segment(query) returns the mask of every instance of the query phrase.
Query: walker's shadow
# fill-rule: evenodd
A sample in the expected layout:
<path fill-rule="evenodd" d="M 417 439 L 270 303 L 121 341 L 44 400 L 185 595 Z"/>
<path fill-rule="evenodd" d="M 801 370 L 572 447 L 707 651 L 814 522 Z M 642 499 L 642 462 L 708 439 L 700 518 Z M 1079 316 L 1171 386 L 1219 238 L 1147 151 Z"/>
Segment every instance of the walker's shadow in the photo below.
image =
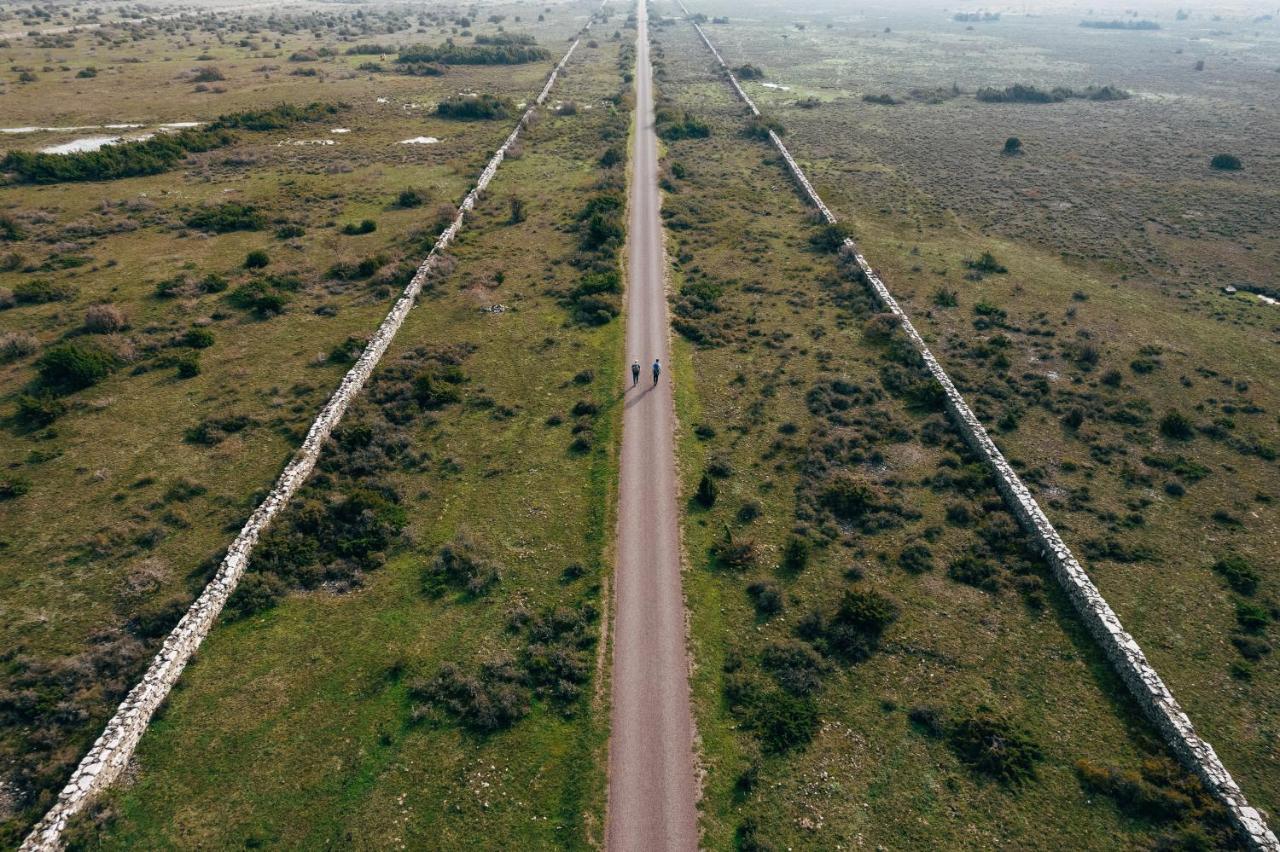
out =
<path fill-rule="evenodd" d="M 656 389 L 657 385 L 653 385 L 645 386 L 641 385 L 628 388 L 624 391 L 624 396 L 629 397 L 624 405 L 624 410 L 629 408 L 642 401 L 647 394 Z"/>

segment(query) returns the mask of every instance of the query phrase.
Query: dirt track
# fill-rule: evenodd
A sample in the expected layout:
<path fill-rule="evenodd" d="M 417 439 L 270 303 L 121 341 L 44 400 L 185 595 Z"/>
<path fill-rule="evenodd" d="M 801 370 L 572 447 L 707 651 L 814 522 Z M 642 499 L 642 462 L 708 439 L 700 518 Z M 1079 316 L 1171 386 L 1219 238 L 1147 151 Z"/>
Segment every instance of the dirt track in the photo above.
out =
<path fill-rule="evenodd" d="M 657 178 L 657 143 L 654 127 L 645 2 L 640 0 L 637 16 L 639 23 L 635 126 L 629 220 L 629 275 L 626 312 L 628 364 L 637 359 L 642 367 L 639 386 L 632 388 L 628 373 L 621 458 L 613 670 L 607 842 L 610 850 L 689 850 L 697 848 L 696 794 L 680 564 L 676 470 L 673 445 L 674 412 L 668 365 L 668 322 L 664 282 L 664 261 Z M 664 367 L 660 381 L 654 386 L 649 367 L 659 357 Z"/>

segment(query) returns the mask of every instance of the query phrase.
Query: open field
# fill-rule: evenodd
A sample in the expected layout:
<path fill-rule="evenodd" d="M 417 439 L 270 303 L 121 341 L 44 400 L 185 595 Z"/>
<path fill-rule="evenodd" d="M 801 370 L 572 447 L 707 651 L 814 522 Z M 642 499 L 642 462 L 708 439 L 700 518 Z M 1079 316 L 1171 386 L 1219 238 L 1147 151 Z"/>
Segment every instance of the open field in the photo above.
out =
<path fill-rule="evenodd" d="M 1199 8 L 1061 2 L 1017 8 L 699 0 L 689 6 L 765 115 L 752 120 L 675 0 L 601 7 L 597 0 L 427 4 L 294 2 L 253 6 L 227 1 L 184 6 L 54 2 L 0 8 L 0 753 L 0 848 L 17 847 L 217 566 L 329 397 L 575 36 L 594 23 L 433 271 L 390 348 L 324 447 L 315 471 L 263 535 L 226 610 L 143 737 L 122 779 L 67 828 L 71 848 L 622 848 L 684 843 L 693 815 L 669 804 L 692 712 L 701 847 L 711 849 L 1242 849 L 1225 809 L 1162 743 L 944 411 L 944 398 L 893 314 L 882 314 L 842 241 L 853 237 L 1202 735 L 1274 827 L 1280 801 L 1280 243 L 1280 12 L 1252 4 Z M 646 10 L 654 67 L 662 237 L 654 239 L 649 126 L 635 103 L 637 12 Z M 625 364 L 664 352 L 660 271 L 666 270 L 672 356 L 655 389 L 626 390 Z M 821 225 L 768 139 L 778 132 L 841 223 Z"/>
<path fill-rule="evenodd" d="M 163 635 L 207 578 L 225 546 L 421 258 L 516 116 L 512 113 L 491 121 L 451 121 L 431 114 L 437 101 L 461 91 L 480 91 L 522 102 L 537 92 L 555 58 L 516 66 L 457 66 L 439 78 L 354 72 L 357 55 L 317 60 L 330 82 L 289 74 L 287 56 L 316 43 L 308 28 L 278 22 L 280 45 L 264 44 L 286 67 L 281 73 L 260 71 L 266 27 L 255 19 L 199 36 L 143 27 L 127 48 L 149 59 L 119 65 L 124 84 L 107 73 L 75 82 L 79 95 L 47 77 L 26 85 L 51 87 L 46 97 L 22 98 L 22 111 L 5 111 L 24 124 L 57 127 L 126 122 L 208 121 L 219 115 L 298 102 L 336 104 L 336 113 L 274 131 L 239 133 L 235 145 L 196 155 L 177 171 L 110 182 L 5 187 L 0 193 L 3 214 L 17 229 L 0 287 L 20 293 L 33 282 L 74 297 L 45 303 L 26 301 L 0 313 L 0 332 L 33 341 L 0 369 L 10 441 L 3 442 L 7 476 L 27 492 L 0 505 L 5 533 L 0 589 L 5 657 L 4 795 L 0 807 L 14 832 L 43 808 Z M 18 398 L 31 389 L 36 359 L 62 342 L 99 344 L 120 366 L 100 384 L 58 400 L 65 412 L 50 425 L 22 417 Z M 212 233 L 186 224 L 203 207 L 232 203 L 251 207 L 262 219 L 253 230 Z M 536 31 L 559 56 L 563 38 L 580 28 L 595 5 L 557 6 Z M 197 95 L 176 74 L 217 62 L 226 93 Z M 118 322 L 100 334 L 84 334 L 86 313 L 96 304 L 111 304 Z M 77 133 L 6 134 L 9 149 L 31 150 Z M 241 286 L 263 281 L 284 306 L 236 301 Z M 103 62 L 100 51 L 83 35 L 66 51 L 68 61 Z M 48 51 L 19 41 L 7 48 L 18 63 Z M 344 226 L 372 219 L 373 233 L 344 236 Z M 494 7 L 494 15 L 527 15 L 531 26 L 539 10 Z M 218 43 L 253 30 L 254 48 Z M 252 251 L 266 252 L 266 267 L 248 268 Z M 414 137 L 436 137 L 439 144 L 399 144 Z"/>
<path fill-rule="evenodd" d="M 1113 848 L 1120 833 L 1136 844 L 1194 828 L 1132 818 L 1083 784 L 1080 764 L 1135 769 L 1142 760 L 1168 759 L 1039 563 L 1026 553 L 989 480 L 972 471 L 956 437 L 905 388 L 891 346 L 877 340 L 866 294 L 838 274 L 836 258 L 809 245 L 816 228 L 769 147 L 744 137 L 742 111 L 722 81 L 706 72 L 692 28 L 675 23 L 656 30 L 667 70 L 663 91 L 676 109 L 708 123 L 711 137 L 670 143 L 667 222 L 677 263 L 672 295 L 677 327 L 689 341 L 681 367 L 687 494 L 696 494 L 705 470 L 719 486 L 710 511 L 691 500 L 685 541 L 691 564 L 687 579 L 694 636 L 696 705 L 709 773 L 703 823 L 714 848 L 746 835 L 769 846 L 977 846 Z M 1032 781 L 1000 785 L 975 772 L 926 730 L 930 710 L 942 718 L 994 714 L 1022 729 L 1043 751 Z M 847 588 L 856 595 L 883 594 L 896 605 L 896 616 L 870 651 L 812 658 L 812 612 L 829 611 Z M 798 695 L 790 725 L 815 713 L 811 737 L 784 749 L 756 702 L 780 704 L 788 689 Z M 828 497 L 849 470 L 878 506 L 844 514 Z M 786 558 L 794 539 L 811 544 L 807 561 Z M 753 556 L 723 547 L 727 536 Z"/>

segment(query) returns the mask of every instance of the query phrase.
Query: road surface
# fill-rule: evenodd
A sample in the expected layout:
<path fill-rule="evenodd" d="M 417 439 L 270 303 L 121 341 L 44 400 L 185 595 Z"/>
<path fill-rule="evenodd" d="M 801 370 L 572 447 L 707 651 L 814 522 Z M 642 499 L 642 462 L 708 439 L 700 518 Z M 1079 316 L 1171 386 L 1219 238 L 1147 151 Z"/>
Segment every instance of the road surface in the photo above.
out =
<path fill-rule="evenodd" d="M 629 272 L 626 310 L 628 366 L 633 359 L 642 365 L 640 384 L 626 391 L 621 459 L 612 687 L 612 729 L 610 742 L 607 841 L 611 852 L 697 849 L 696 787 L 680 567 L 678 489 L 673 445 L 674 415 L 668 356 L 668 320 L 664 281 L 664 261 L 657 178 L 657 156 L 645 1 L 640 0 L 637 12 L 638 25 L 635 126 L 629 212 Z M 656 357 L 664 364 L 661 380 L 653 385 L 650 368 Z"/>

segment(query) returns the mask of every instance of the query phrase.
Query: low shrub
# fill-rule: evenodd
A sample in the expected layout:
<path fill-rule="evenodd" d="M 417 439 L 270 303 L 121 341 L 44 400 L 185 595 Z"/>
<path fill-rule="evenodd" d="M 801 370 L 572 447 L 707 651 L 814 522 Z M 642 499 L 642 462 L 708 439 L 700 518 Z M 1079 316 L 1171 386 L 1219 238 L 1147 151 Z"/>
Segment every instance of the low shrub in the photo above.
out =
<path fill-rule="evenodd" d="M 228 602 L 224 611 L 224 617 L 231 621 L 253 616 L 275 607 L 287 592 L 286 584 L 273 574 L 252 572 L 244 575 Z"/>
<path fill-rule="evenodd" d="M 489 94 L 467 95 L 452 95 L 437 104 L 436 113 L 439 117 L 455 120 L 488 120 L 506 118 L 515 113 L 515 106 L 510 99 Z"/>
<path fill-rule="evenodd" d="M 709 474 L 704 472 L 699 482 L 698 488 L 695 493 L 695 499 L 698 504 L 704 508 L 711 508 L 716 501 L 718 493 L 718 488 L 716 482 Z"/>
<path fill-rule="evenodd" d="M 1236 555 L 1231 555 L 1218 561 L 1212 566 L 1213 570 L 1221 575 L 1227 582 L 1230 587 L 1238 593 L 1251 596 L 1256 592 L 1260 582 L 1260 576 L 1256 569 L 1245 559 Z"/>
<path fill-rule="evenodd" d="M 411 209 L 420 207 L 427 203 L 430 199 L 430 194 L 427 190 L 416 188 L 407 188 L 400 191 L 393 206 L 403 209 Z"/>
<path fill-rule="evenodd" d="M 821 688 L 823 675 L 830 667 L 826 660 L 810 645 L 799 641 L 783 639 L 771 642 L 761 652 L 761 666 L 772 675 L 781 688 L 792 695 L 803 696 L 814 694 Z"/>
<path fill-rule="evenodd" d="M 914 544 L 903 549 L 899 554 L 898 563 L 903 569 L 913 574 L 918 574 L 933 570 L 934 565 L 933 553 L 928 546 L 923 544 Z"/>
<path fill-rule="evenodd" d="M 213 333 L 209 329 L 198 327 L 192 327 L 185 332 L 178 340 L 180 345 L 195 349 L 204 349 L 213 345 L 215 340 Z"/>
<path fill-rule="evenodd" d="M 243 265 L 247 269 L 257 269 L 264 268 L 269 265 L 270 260 L 267 252 L 263 250 L 253 250 L 247 254 Z"/>
<path fill-rule="evenodd" d="M 114 354 L 91 342 L 70 342 L 51 347 L 36 362 L 41 380 L 47 387 L 59 392 L 71 392 L 92 386 L 106 378 L 118 365 L 118 360 Z"/>
<path fill-rule="evenodd" d="M 947 738 L 948 744 L 961 762 L 972 770 L 1008 785 L 1017 785 L 1034 777 L 1036 765 L 1044 758 L 1043 751 L 1026 732 L 1010 723 L 986 714 L 979 714 L 956 722 L 949 727 Z"/>
<path fill-rule="evenodd" d="M 13 474 L 0 475 L 0 502 L 16 499 L 28 493 L 31 485 L 30 480 L 24 476 Z"/>
<path fill-rule="evenodd" d="M 783 608 L 783 602 L 781 590 L 774 582 L 763 580 L 751 583 L 746 590 L 748 596 L 751 600 L 758 616 L 769 617 L 780 613 Z"/>
<path fill-rule="evenodd" d="M 884 631 L 898 619 L 899 607 L 889 598 L 873 590 L 852 589 L 846 591 L 835 609 L 815 609 L 797 625 L 797 634 L 825 655 L 835 657 L 849 663 L 856 663 L 866 659 L 878 648 Z"/>
<path fill-rule="evenodd" d="M 744 130 L 746 137 L 760 141 L 769 141 L 771 132 L 783 137 L 786 133 L 785 127 L 780 120 L 775 117 L 767 115 L 757 115 L 750 118 Z"/>
<path fill-rule="evenodd" d="M 362 235 L 374 232 L 377 228 L 377 222 L 371 219 L 365 219 L 358 223 L 347 223 L 342 229 L 343 235 Z"/>
<path fill-rule="evenodd" d="M 6 363 L 17 360 L 35 353 L 39 348 L 39 340 L 32 334 L 22 331 L 11 331 L 0 334 L 0 363 Z"/>
<path fill-rule="evenodd" d="M 478 596 L 485 594 L 500 581 L 502 572 L 499 566 L 479 554 L 473 541 L 465 535 L 458 535 L 453 542 L 441 546 L 431 562 L 422 572 L 422 585 L 424 592 L 433 597 L 441 596 L 448 588 L 462 589 L 467 595 Z"/>
<path fill-rule="evenodd" d="M 289 300 L 285 294 L 279 292 L 264 280 L 255 280 L 241 285 L 231 291 L 227 299 L 233 306 L 254 312 L 260 317 L 268 317 L 283 313 Z"/>
<path fill-rule="evenodd" d="M 1194 425 L 1186 416 L 1175 410 L 1169 410 L 1161 419 L 1159 423 L 1159 430 L 1162 435 L 1168 438 L 1181 441 L 1190 440 L 1194 435 Z"/>
<path fill-rule="evenodd" d="M 1243 167 L 1242 161 L 1236 156 L 1229 154 L 1217 154 L 1210 160 L 1210 167 L 1216 170 L 1231 171 L 1241 170 Z"/>
<path fill-rule="evenodd" d="M 32 304 L 42 304 L 60 301 L 72 301 L 78 296 L 78 290 L 73 285 L 41 279 L 21 282 L 14 287 L 13 297 L 17 304 L 23 305 Z"/>
<path fill-rule="evenodd" d="M 790 536 L 784 546 L 780 569 L 785 574 L 789 576 L 796 576 L 807 567 L 810 556 L 810 546 L 807 540 L 798 536 Z"/>
<path fill-rule="evenodd" d="M 84 321 L 84 329 L 91 333 L 105 334 L 119 331 L 127 326 L 127 319 L 123 311 L 111 304 L 97 304 L 91 306 L 87 309 Z"/>
<path fill-rule="evenodd" d="M 23 393 L 18 396 L 16 418 L 22 424 L 30 428 L 37 428 L 47 426 L 66 413 L 68 407 L 51 392 L 45 391 L 41 393 Z"/>
<path fill-rule="evenodd" d="M 266 224 L 265 216 L 252 206 L 236 202 L 228 202 L 222 204 L 203 208 L 188 216 L 186 223 L 188 227 L 214 233 L 227 233 L 237 231 L 255 231 L 263 229 Z"/>

